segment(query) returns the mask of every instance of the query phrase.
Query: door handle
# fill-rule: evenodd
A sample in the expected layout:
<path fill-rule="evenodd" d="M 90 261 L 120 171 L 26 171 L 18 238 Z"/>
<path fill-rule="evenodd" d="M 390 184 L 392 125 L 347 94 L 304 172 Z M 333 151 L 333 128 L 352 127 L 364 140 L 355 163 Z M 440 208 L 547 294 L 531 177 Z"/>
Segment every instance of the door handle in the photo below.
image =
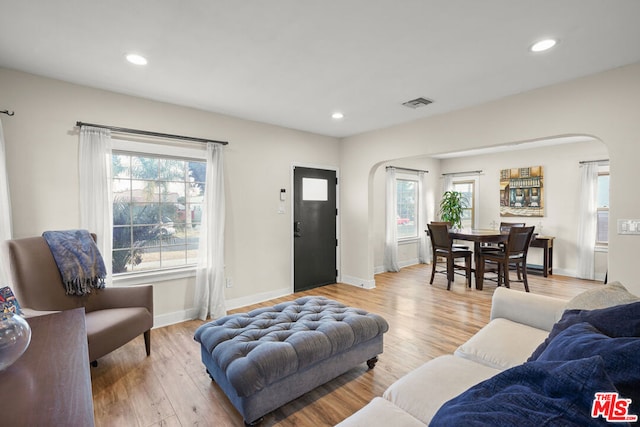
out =
<path fill-rule="evenodd" d="M 295 221 L 294 224 L 294 237 L 302 237 L 302 225 L 301 221 Z"/>

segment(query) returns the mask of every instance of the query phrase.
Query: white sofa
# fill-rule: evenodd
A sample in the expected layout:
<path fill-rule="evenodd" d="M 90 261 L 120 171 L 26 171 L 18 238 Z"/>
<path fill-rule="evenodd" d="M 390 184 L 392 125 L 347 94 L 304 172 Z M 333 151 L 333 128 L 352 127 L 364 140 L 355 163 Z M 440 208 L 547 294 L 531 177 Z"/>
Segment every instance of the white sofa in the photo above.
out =
<path fill-rule="evenodd" d="M 451 355 L 440 356 L 426 363 L 398 380 L 385 391 L 382 397 L 376 397 L 370 403 L 338 425 L 342 427 L 352 427 L 423 426 L 428 424 L 441 405 L 476 384 L 506 369 L 522 364 L 547 337 L 555 322 L 560 319 L 569 301 L 500 287 L 495 290 L 492 302 L 490 322 Z"/>

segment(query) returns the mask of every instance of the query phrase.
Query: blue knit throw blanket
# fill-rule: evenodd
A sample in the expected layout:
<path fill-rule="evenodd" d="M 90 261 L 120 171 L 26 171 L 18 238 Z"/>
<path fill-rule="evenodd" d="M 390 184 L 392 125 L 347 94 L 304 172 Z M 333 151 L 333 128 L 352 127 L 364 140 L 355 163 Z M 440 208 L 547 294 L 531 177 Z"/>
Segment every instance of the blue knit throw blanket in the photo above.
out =
<path fill-rule="evenodd" d="M 97 289 L 104 288 L 105 284 L 106 270 L 104 262 L 97 246 L 87 230 L 70 230 L 66 231 L 47 231 L 42 234 L 48 244 L 59 270 L 68 295 L 85 295 L 91 293 L 91 289 Z"/>

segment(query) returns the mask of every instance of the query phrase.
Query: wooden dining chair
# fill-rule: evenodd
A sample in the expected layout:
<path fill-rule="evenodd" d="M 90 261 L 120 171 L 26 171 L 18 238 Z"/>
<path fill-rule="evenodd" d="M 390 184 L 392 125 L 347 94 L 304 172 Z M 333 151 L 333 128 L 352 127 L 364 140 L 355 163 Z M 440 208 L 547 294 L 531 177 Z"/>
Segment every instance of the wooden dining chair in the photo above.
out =
<path fill-rule="evenodd" d="M 506 243 L 504 242 L 500 242 L 498 243 L 487 243 L 481 244 L 481 251 L 485 252 L 496 251 L 503 251 Z M 502 233 L 508 233 L 512 227 L 525 227 L 526 225 L 524 222 L 520 223 L 505 222 L 501 222 L 498 230 Z M 485 271 L 490 271 L 497 274 L 497 267 L 495 263 L 489 260 L 485 267 Z M 518 280 L 522 280 L 521 275 L 521 270 L 516 265 L 514 268 L 517 272 L 517 276 Z M 497 278 L 494 280 L 497 281 Z"/>
<path fill-rule="evenodd" d="M 471 287 L 471 264 L 472 250 L 453 247 L 453 240 L 449 234 L 449 228 L 447 224 L 442 224 L 432 223 L 427 225 L 432 246 L 433 257 L 430 284 L 432 284 L 436 273 L 446 273 L 447 279 L 447 290 L 450 290 L 456 269 L 464 269 L 468 287 Z M 437 270 L 437 257 L 442 257 L 446 259 L 446 270 Z M 464 258 L 465 262 L 464 268 L 454 263 L 456 258 Z"/>
<path fill-rule="evenodd" d="M 511 227 L 508 238 L 502 251 L 480 251 L 479 255 L 478 276 L 479 285 L 481 288 L 486 270 L 486 262 L 492 262 L 497 264 L 497 272 L 498 276 L 497 281 L 499 287 L 503 282 L 508 289 L 510 286 L 510 280 L 509 276 L 510 266 L 515 266 L 519 273 L 522 272 L 522 280 L 526 292 L 529 292 L 526 263 L 528 250 L 535 226 L 528 227 Z"/>
<path fill-rule="evenodd" d="M 508 233 L 512 227 L 524 227 L 527 225 L 523 222 L 521 223 L 501 222 L 498 230 L 502 233 Z M 505 245 L 504 241 L 499 243 L 486 243 L 480 246 L 484 250 L 503 250 Z"/>
<path fill-rule="evenodd" d="M 432 221 L 429 223 L 439 225 L 445 225 L 447 226 L 447 230 L 450 230 L 452 226 L 451 222 L 443 221 Z M 454 242 L 451 247 L 455 248 L 469 250 L 469 247 L 465 244 L 457 243 Z"/>

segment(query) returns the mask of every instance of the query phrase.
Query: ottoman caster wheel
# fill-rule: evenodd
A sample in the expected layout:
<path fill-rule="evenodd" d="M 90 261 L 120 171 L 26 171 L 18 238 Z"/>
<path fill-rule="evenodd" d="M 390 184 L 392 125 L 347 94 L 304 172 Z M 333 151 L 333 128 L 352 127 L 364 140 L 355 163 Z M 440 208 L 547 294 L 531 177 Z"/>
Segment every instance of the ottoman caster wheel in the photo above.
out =
<path fill-rule="evenodd" d="M 369 369 L 373 369 L 378 361 L 378 357 L 377 356 L 370 359 L 366 362 Z"/>

